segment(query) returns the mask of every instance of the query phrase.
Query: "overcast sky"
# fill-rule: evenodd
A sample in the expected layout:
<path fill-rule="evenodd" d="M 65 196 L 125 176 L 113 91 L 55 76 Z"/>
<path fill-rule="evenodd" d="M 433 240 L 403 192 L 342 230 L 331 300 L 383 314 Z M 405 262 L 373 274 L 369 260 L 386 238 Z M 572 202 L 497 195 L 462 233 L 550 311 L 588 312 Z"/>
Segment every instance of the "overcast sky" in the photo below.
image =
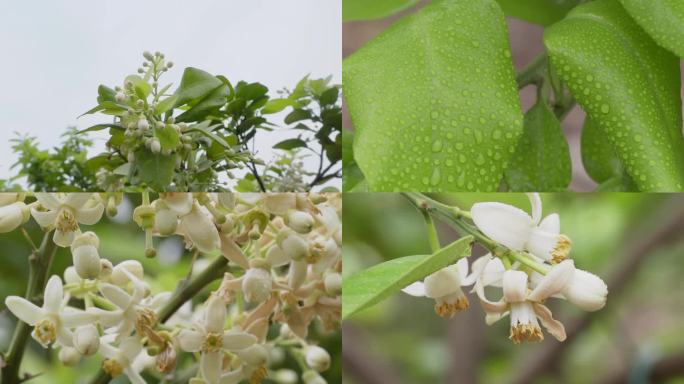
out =
<path fill-rule="evenodd" d="M 78 115 L 95 106 L 98 84 L 119 85 L 125 76 L 135 72 L 142 62 L 142 51 L 162 51 L 176 66 L 164 77 L 178 85 L 184 67 L 191 66 L 227 76 L 234 83 L 238 80 L 259 81 L 273 90 L 294 86 L 308 72 L 315 78 L 332 74 L 336 83 L 341 82 L 341 0 L 144 0 L 72 0 L 67 1 L 0 1 L 0 73 L 3 79 L 0 94 L 0 179 L 9 176 L 9 166 L 15 162 L 8 140 L 15 131 L 36 136 L 42 145 L 55 146 L 67 126 L 87 127 L 96 123 L 106 122 L 107 117 L 77 119 Z M 271 158 L 270 146 L 283 137 L 270 137 L 261 151 L 266 158 Z M 104 147 L 104 136 L 97 136 L 98 151 Z"/>

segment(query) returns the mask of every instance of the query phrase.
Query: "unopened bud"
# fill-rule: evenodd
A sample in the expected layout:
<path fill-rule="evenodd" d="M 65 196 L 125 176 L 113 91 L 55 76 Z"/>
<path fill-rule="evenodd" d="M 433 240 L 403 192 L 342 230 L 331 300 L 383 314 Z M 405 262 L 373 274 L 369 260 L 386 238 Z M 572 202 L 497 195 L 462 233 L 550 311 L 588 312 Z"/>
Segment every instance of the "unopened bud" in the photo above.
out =
<path fill-rule="evenodd" d="M 75 366 L 79 363 L 81 359 L 81 355 L 76 349 L 69 347 L 63 346 L 60 351 L 58 355 L 60 361 L 63 365 L 71 367 Z"/>
<path fill-rule="evenodd" d="M 117 92 L 115 96 L 115 100 L 120 103 L 124 101 L 125 101 L 126 96 L 125 95 L 123 92 Z"/>
<path fill-rule="evenodd" d="M 137 124 L 137 128 L 142 131 L 145 131 L 149 129 L 149 123 L 147 119 L 142 118 L 140 119 L 139 119 Z"/>
<path fill-rule="evenodd" d="M 305 353 L 305 358 L 308 366 L 313 369 L 319 372 L 325 371 L 330 368 L 330 363 L 331 359 L 329 353 L 324 349 L 318 346 L 314 345 L 306 346 Z"/>
<path fill-rule="evenodd" d="M 338 296 L 342 294 L 342 276 L 338 273 L 328 273 L 325 277 L 324 284 L 326 293 L 331 296 Z"/>
<path fill-rule="evenodd" d="M 71 248 L 73 259 L 73 264 L 79 276 L 83 279 L 95 279 L 99 277 L 101 270 L 101 265 L 98 250 L 99 244 L 99 240 L 96 234 L 92 232 L 85 232 L 74 239 Z"/>
<path fill-rule="evenodd" d="M 116 285 L 123 286 L 127 284 L 130 280 L 129 276 L 123 271 L 124 269 L 137 278 L 137 279 L 142 280 L 144 276 L 144 272 L 143 267 L 141 263 L 135 260 L 127 260 L 120 263 L 113 268 L 111 276 L 111 282 Z"/>
<path fill-rule="evenodd" d="M 271 274 L 269 269 L 258 267 L 253 267 L 248 269 L 244 276 L 242 283 L 242 288 L 246 301 L 253 303 L 261 303 L 268 299 L 271 293 L 273 283 Z"/>
<path fill-rule="evenodd" d="M 99 350 L 100 342 L 99 333 L 95 325 L 89 324 L 77 328 L 73 336 L 73 341 L 74 347 L 81 355 L 90 356 L 94 354 Z"/>
<path fill-rule="evenodd" d="M 14 202 L 14 203 L 0 207 L 0 233 L 5 233 L 13 231 L 28 220 L 30 216 L 30 209 L 22 202 Z"/>
<path fill-rule="evenodd" d="M 161 236 L 168 236 L 173 234 L 176 232 L 178 221 L 178 216 L 173 210 L 165 208 L 157 211 L 155 215 L 155 228 Z"/>
<path fill-rule="evenodd" d="M 152 61 L 154 58 L 151 52 L 147 51 L 146 50 L 143 54 L 144 58 L 150 61 Z"/>
<path fill-rule="evenodd" d="M 307 371 L 302 375 L 302 379 L 304 383 L 305 384 L 327 384 L 326 380 L 321 377 L 317 372 L 313 371 Z"/>
<path fill-rule="evenodd" d="M 309 214 L 303 211 L 299 211 L 291 210 L 286 217 L 285 220 L 286 225 L 287 225 L 295 231 L 302 234 L 306 234 L 310 232 L 313 227 L 314 221 L 313 217 Z"/>
<path fill-rule="evenodd" d="M 155 154 L 159 154 L 161 151 L 161 145 L 159 140 L 155 138 L 154 138 L 151 143 L 150 146 L 150 150 Z"/>
<path fill-rule="evenodd" d="M 66 268 L 64 272 L 64 280 L 66 284 L 75 284 L 80 283 L 81 279 L 80 277 L 76 271 L 75 267 L 71 266 L 67 268 Z"/>
<path fill-rule="evenodd" d="M 278 234 L 277 241 L 278 245 L 280 246 L 287 256 L 293 260 L 301 260 L 309 256 L 309 245 L 306 239 L 299 235 L 291 231 L 282 231 Z"/>

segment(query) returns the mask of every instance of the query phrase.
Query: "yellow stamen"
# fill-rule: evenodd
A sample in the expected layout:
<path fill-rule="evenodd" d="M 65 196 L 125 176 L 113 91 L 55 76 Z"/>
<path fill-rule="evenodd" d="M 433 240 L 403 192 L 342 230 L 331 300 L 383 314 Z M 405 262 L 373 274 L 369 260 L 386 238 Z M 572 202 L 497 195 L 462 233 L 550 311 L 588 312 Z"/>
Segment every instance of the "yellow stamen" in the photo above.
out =
<path fill-rule="evenodd" d="M 103 371 L 110 375 L 113 378 L 115 378 L 122 375 L 124 369 L 122 365 L 116 360 L 112 359 L 105 359 L 102 366 Z"/>
<path fill-rule="evenodd" d="M 154 311 L 148 308 L 144 308 L 137 311 L 136 322 L 135 326 L 136 330 L 139 335 L 144 335 L 146 330 L 149 328 L 153 328 L 157 321 L 156 315 Z"/>
<path fill-rule="evenodd" d="M 261 383 L 263 379 L 264 379 L 268 376 L 268 372 L 266 368 L 267 367 L 262 366 L 254 370 L 250 376 L 250 384 L 257 384 Z"/>
<path fill-rule="evenodd" d="M 559 235 L 558 241 L 556 245 L 551 254 L 552 257 L 551 262 L 552 264 L 556 264 L 561 262 L 566 259 L 570 252 L 571 248 L 571 240 L 567 236 L 563 235 Z"/>
<path fill-rule="evenodd" d="M 540 327 L 532 324 L 520 324 L 520 323 L 514 326 L 511 326 L 509 339 L 513 341 L 513 343 L 518 344 L 522 342 L 541 342 L 544 338 Z"/>
<path fill-rule="evenodd" d="M 435 312 L 440 316 L 446 318 L 451 318 L 457 313 L 468 308 L 469 306 L 469 302 L 466 296 L 460 296 L 454 301 L 438 300 L 435 306 Z"/>
<path fill-rule="evenodd" d="M 43 319 L 36 323 L 33 333 L 34 337 L 44 346 L 48 345 L 56 340 L 57 332 L 57 325 L 52 320 L 48 319 Z"/>
<path fill-rule="evenodd" d="M 58 216 L 56 224 L 56 229 L 61 232 L 66 233 L 74 232 L 79 228 L 78 223 L 72 210 L 68 208 L 62 208 Z"/>
<path fill-rule="evenodd" d="M 211 352 L 217 352 L 222 348 L 223 344 L 223 334 L 219 333 L 207 333 L 204 340 L 201 348 L 202 352 L 208 353 Z"/>

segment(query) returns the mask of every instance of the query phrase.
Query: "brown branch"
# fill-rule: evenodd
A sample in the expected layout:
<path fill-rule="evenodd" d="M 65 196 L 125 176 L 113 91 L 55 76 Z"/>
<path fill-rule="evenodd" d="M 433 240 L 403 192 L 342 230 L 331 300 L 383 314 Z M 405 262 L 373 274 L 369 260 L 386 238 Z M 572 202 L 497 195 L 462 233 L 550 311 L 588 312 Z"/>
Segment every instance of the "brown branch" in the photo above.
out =
<path fill-rule="evenodd" d="M 610 291 L 606 307 L 600 311 L 587 313 L 583 316 L 569 323 L 566 327 L 567 338 L 564 342 L 548 341 L 541 346 L 538 352 L 529 360 L 529 364 L 524 367 L 514 383 L 524 384 L 532 382 L 540 377 L 559 370 L 560 363 L 571 345 L 576 341 L 584 330 L 598 317 L 611 311 L 617 295 L 623 291 L 626 285 L 638 272 L 642 262 L 655 250 L 677 239 L 681 238 L 684 234 L 681 229 L 684 225 L 684 198 L 678 195 L 673 195 L 653 213 L 647 216 L 627 239 L 635 239 L 627 243 L 625 247 L 615 254 L 620 255 L 621 263 L 607 281 L 608 286 Z"/>
<path fill-rule="evenodd" d="M 343 366 L 344 374 L 354 377 L 356 382 L 364 384 L 374 384 L 401 383 L 403 380 L 396 374 L 396 370 L 377 356 L 371 356 L 368 351 L 369 349 L 366 342 L 368 338 L 361 334 L 361 330 L 353 325 L 348 323 L 343 326 L 344 341 L 342 346 Z"/>

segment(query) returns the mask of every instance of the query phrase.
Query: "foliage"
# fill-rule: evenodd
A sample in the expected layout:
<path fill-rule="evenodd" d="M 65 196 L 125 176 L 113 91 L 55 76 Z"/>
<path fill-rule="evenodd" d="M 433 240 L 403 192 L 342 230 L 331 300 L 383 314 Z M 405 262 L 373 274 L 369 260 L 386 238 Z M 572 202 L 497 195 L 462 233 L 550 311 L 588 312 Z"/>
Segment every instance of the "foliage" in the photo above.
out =
<path fill-rule="evenodd" d="M 343 61 L 343 75 L 346 99 L 356 134 L 344 167 L 354 170 L 344 190 L 359 188 L 362 173 L 370 190 L 457 191 L 533 190 L 556 191 L 569 187 L 569 151 L 559 123 L 577 103 L 588 115 L 581 147 L 585 168 L 602 190 L 650 191 L 684 191 L 684 147 L 679 59 L 684 51 L 681 43 L 684 3 L 679 1 L 604 0 L 590 1 L 438 0 L 403 18 Z M 503 16 L 511 16 L 545 26 L 545 51 L 516 76 L 518 88 L 535 85 L 538 91 L 538 105 L 527 113 L 523 129 L 522 111 L 512 83 L 513 71 Z M 357 13 L 352 19 L 368 19 L 385 16 L 405 8 L 408 2 L 386 2 L 395 4 L 381 12 Z M 354 9 L 356 1 L 345 0 L 345 8 Z"/>

